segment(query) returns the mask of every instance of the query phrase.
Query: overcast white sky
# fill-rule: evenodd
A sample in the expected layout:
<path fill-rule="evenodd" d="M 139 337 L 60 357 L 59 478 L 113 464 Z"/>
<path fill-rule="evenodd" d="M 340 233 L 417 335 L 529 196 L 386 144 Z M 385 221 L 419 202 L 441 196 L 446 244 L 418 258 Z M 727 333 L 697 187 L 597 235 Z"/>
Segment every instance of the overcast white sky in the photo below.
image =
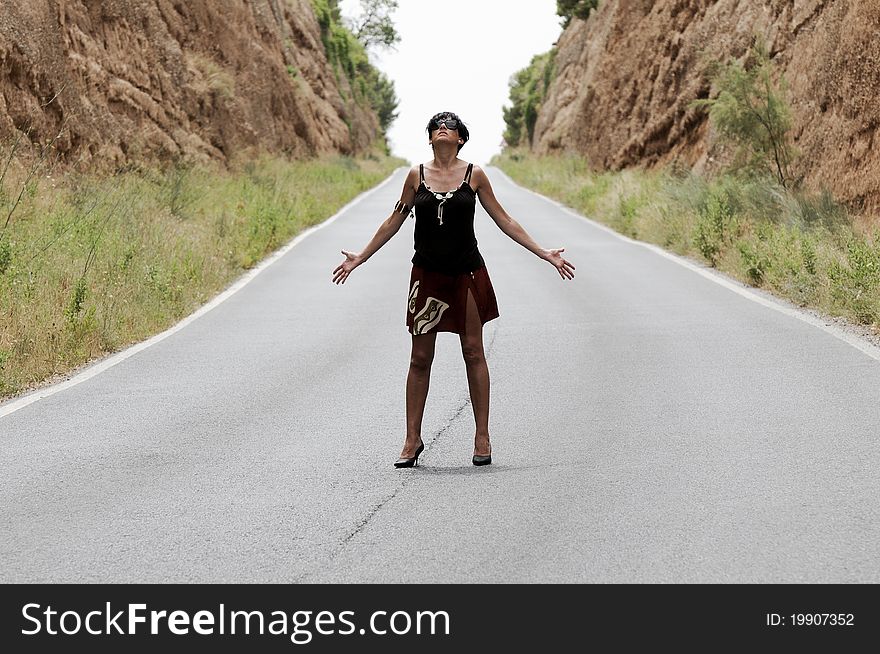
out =
<path fill-rule="evenodd" d="M 451 111 L 458 114 L 469 128 L 471 139 L 461 152 L 463 159 L 483 165 L 499 150 L 504 128 L 502 106 L 508 104 L 509 78 L 516 71 L 526 66 L 534 55 L 548 51 L 561 33 L 560 19 L 556 14 L 556 0 L 529 0 L 522 2 L 507 0 L 446 0 L 439 2 L 420 0 L 398 0 L 399 7 L 392 17 L 401 39 L 395 50 L 371 52 L 372 61 L 393 81 L 399 100 L 398 117 L 388 133 L 392 151 L 414 164 L 430 160 L 432 156 L 425 129 L 428 119 L 438 111 Z M 360 0 L 341 0 L 340 7 L 344 17 L 358 15 Z"/>

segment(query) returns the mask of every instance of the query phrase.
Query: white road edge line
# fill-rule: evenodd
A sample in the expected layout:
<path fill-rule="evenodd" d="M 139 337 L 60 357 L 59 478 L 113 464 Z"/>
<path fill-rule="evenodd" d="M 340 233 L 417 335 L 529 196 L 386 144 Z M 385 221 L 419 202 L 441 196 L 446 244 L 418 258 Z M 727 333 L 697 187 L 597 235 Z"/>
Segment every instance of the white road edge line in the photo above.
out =
<path fill-rule="evenodd" d="M 229 287 L 193 313 L 166 330 L 146 340 L 131 346 L 93 364 L 71 378 L 36 390 L 22 397 L 0 405 L 0 419 L 33 403 L 79 384 L 109 369 L 130 357 L 174 334 L 216 307 L 240 290 L 264 270 L 313 233 L 329 225 L 359 202 L 388 184 L 402 168 L 398 167 L 384 181 L 360 194 L 345 205 L 333 215 L 321 223 L 313 226 L 300 233 L 289 242 L 240 277 Z"/>
<path fill-rule="evenodd" d="M 554 205 L 562 211 L 582 221 L 587 221 L 592 225 L 626 242 L 646 248 L 750 300 L 816 327 L 857 349 L 875 360 L 880 361 L 880 348 L 861 338 L 827 323 L 809 314 L 763 297 L 723 277 L 721 273 L 706 270 L 683 258 L 667 251 L 653 244 L 632 239 L 567 207 L 555 200 L 518 184 L 499 168 L 493 166 L 508 182 Z"/>

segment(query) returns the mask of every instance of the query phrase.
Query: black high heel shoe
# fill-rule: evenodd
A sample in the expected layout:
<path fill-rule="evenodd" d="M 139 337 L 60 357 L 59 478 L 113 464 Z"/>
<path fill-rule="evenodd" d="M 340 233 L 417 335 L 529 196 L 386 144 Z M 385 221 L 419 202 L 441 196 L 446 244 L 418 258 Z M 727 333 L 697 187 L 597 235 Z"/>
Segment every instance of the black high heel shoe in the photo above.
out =
<path fill-rule="evenodd" d="M 419 455 L 421 454 L 424 449 L 424 444 L 423 441 L 416 450 L 414 457 L 404 458 L 400 458 L 394 463 L 394 467 L 399 468 L 403 468 L 416 467 Z"/>
<path fill-rule="evenodd" d="M 473 455 L 472 462 L 474 466 L 483 466 L 488 465 L 492 463 L 491 452 L 491 445 L 490 448 L 490 454 L 485 456 L 479 455 Z"/>

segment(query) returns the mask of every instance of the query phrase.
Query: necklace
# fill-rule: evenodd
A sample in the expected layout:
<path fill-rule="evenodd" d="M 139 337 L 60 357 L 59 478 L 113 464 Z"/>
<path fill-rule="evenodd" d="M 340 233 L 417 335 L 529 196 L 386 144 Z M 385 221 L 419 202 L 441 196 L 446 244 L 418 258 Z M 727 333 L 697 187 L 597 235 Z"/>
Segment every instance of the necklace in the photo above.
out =
<path fill-rule="evenodd" d="M 433 192 L 434 196 L 440 201 L 438 207 L 438 214 L 437 214 L 439 225 L 443 225 L 443 206 L 447 200 L 453 197 L 455 191 L 450 191 L 445 194 Z"/>

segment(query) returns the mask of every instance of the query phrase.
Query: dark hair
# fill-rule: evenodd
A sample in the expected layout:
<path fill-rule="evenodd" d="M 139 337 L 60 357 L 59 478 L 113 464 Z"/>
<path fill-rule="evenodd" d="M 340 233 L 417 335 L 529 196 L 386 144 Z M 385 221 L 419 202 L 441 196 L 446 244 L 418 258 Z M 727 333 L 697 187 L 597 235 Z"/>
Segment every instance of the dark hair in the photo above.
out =
<path fill-rule="evenodd" d="M 469 131 L 467 127 L 455 113 L 449 112 L 441 112 L 434 115 L 429 121 L 427 125 L 426 130 L 430 139 L 432 128 L 433 125 L 439 121 L 445 119 L 453 119 L 457 121 L 459 125 L 457 130 L 460 138 L 464 141 L 458 145 L 458 151 L 460 151 L 463 146 L 469 139 Z"/>

